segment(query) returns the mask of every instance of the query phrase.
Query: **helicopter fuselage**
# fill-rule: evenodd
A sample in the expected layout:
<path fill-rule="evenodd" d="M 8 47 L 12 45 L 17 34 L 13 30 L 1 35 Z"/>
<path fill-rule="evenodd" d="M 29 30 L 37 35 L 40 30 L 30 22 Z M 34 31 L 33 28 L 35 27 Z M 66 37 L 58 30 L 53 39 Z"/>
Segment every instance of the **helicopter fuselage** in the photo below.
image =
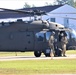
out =
<path fill-rule="evenodd" d="M 39 57 L 40 56 L 42 52 L 47 56 L 45 52 L 47 52 L 48 47 L 49 49 L 49 43 L 48 45 L 49 38 L 51 34 L 52 31 L 55 31 L 56 32 L 56 36 L 55 36 L 58 40 L 58 32 L 59 32 L 56 27 L 58 27 L 57 24 L 54 26 L 53 25 L 48 23 L 49 22 L 44 22 L 40 20 L 41 21 L 23 21 L 19 20 L 15 22 L 11 22 L 5 23 L 4 22 L 0 23 L 0 51 L 14 52 L 18 51 L 23 52 L 30 51 L 34 51 L 35 56 Z"/>

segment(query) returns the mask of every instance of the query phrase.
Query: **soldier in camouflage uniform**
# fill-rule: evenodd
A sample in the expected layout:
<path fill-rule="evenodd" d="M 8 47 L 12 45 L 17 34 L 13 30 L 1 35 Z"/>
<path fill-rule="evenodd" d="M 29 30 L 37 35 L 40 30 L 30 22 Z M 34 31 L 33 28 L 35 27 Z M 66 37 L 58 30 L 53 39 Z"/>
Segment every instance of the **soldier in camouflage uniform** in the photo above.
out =
<path fill-rule="evenodd" d="M 49 39 L 49 44 L 51 51 L 51 57 L 53 53 L 53 56 L 55 54 L 54 45 L 54 38 L 55 32 L 52 32 L 52 33 Z"/>
<path fill-rule="evenodd" d="M 65 55 L 66 51 L 66 44 L 68 43 L 67 36 L 68 35 L 64 34 L 61 39 L 61 43 L 62 49 L 62 55 L 65 56 L 67 55 Z"/>

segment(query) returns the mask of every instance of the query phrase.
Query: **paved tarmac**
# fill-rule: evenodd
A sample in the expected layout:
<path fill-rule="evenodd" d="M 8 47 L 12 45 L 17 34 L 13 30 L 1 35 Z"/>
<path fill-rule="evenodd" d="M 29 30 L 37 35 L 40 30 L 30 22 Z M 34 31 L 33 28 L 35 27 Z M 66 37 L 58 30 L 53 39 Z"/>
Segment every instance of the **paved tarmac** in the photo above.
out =
<path fill-rule="evenodd" d="M 53 60 L 62 59 L 76 59 L 76 55 L 67 55 L 67 57 L 47 57 L 43 56 L 39 57 L 31 56 L 10 56 L 4 57 L 0 57 L 0 61 L 6 61 L 19 60 L 44 60 L 42 59 L 46 60 L 49 59 Z"/>
<path fill-rule="evenodd" d="M 28 74 L 31 75 L 76 75 L 76 74 Z"/>
<path fill-rule="evenodd" d="M 76 75 L 76 74 L 33 74 L 36 75 Z"/>
<path fill-rule="evenodd" d="M 33 74 L 36 75 L 76 75 L 76 74 Z"/>

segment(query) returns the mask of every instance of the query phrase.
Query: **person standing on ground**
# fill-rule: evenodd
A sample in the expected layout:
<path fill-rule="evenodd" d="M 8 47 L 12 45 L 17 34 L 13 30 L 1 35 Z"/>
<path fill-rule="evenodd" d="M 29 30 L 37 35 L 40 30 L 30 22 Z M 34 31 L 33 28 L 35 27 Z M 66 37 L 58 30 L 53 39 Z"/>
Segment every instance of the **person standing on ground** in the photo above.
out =
<path fill-rule="evenodd" d="M 51 51 L 51 57 L 53 53 L 53 57 L 55 54 L 54 46 L 54 42 L 55 38 L 54 39 L 55 32 L 52 32 L 50 37 L 49 40 L 49 44 Z"/>
<path fill-rule="evenodd" d="M 67 38 L 67 34 L 66 33 L 62 36 L 61 40 L 62 50 L 62 54 L 65 58 L 67 56 L 65 55 L 66 53 L 66 46 L 68 42 Z"/>

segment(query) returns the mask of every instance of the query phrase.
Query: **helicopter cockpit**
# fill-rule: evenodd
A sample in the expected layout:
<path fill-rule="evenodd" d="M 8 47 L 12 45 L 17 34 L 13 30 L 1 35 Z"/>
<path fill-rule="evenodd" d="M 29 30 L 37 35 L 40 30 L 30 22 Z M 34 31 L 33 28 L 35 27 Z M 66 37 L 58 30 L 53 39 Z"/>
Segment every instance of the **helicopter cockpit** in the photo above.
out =
<path fill-rule="evenodd" d="M 72 37 L 71 35 L 72 39 L 75 39 L 76 41 L 76 32 L 73 28 L 71 33 Z"/>
<path fill-rule="evenodd" d="M 76 31 L 73 29 L 72 28 L 70 32 L 67 32 L 68 44 L 67 48 L 68 47 L 67 49 L 70 50 L 76 50 Z"/>

